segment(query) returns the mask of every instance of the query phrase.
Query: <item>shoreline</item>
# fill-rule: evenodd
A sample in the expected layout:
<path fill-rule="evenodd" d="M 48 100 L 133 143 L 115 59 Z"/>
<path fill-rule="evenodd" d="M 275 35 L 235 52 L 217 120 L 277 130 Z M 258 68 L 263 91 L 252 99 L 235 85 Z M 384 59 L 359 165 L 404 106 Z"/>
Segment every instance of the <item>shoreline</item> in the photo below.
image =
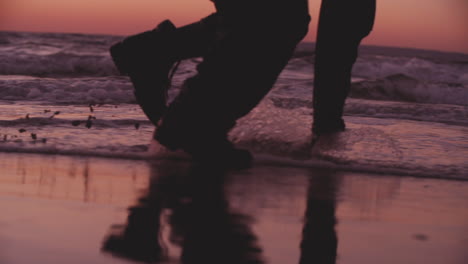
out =
<path fill-rule="evenodd" d="M 416 171 L 405 171 L 404 169 L 383 167 L 379 169 L 375 168 L 368 168 L 364 165 L 359 166 L 355 166 L 348 164 L 338 164 L 319 157 L 311 157 L 309 160 L 284 157 L 261 153 L 254 153 L 254 162 L 253 167 L 260 166 L 265 166 L 290 168 L 313 169 L 328 169 L 345 172 L 354 173 L 362 173 L 372 175 L 392 176 L 428 179 L 436 179 L 456 181 L 468 182 L 468 178 L 457 177 L 453 177 L 449 175 L 436 176 L 440 174 L 422 174 Z M 0 156 L 9 155 L 29 155 L 60 156 L 74 158 L 94 158 L 116 160 L 141 161 L 147 162 L 162 161 L 167 160 L 172 161 L 191 162 L 188 158 L 170 154 L 161 156 L 155 155 L 148 152 L 134 153 L 115 153 L 91 151 L 87 152 L 78 152 L 71 150 L 61 150 L 56 152 L 44 151 L 44 149 L 37 150 L 33 149 L 22 149 L 17 151 L 14 149 L 8 151 L 0 150 Z"/>

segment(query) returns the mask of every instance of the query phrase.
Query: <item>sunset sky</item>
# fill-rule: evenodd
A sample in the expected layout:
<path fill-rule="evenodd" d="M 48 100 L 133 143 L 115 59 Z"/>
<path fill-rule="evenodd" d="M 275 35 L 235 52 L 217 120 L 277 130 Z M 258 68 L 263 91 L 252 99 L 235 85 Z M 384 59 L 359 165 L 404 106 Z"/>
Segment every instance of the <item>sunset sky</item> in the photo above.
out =
<path fill-rule="evenodd" d="M 212 3 L 208 0 L 72 0 L 0 0 L 0 30 L 19 31 L 96 33 L 125 35 L 132 34 L 149 29 L 164 19 L 169 18 L 178 26 L 192 22 L 214 11 Z M 364 42 L 366 44 L 403 47 L 408 47 L 468 53 L 468 0 L 377 0 L 377 16 L 374 31 Z M 314 41 L 320 4 L 320 0 L 309 0 L 310 9 L 313 19 L 306 41 Z"/>

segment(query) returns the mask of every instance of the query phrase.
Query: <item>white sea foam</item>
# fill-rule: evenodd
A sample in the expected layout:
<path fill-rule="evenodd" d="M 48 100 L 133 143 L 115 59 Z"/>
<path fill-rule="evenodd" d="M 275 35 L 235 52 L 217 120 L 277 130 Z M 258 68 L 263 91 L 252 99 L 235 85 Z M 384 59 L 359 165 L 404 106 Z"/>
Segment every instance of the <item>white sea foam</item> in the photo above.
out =
<path fill-rule="evenodd" d="M 5 75 L 0 75 L 0 100 L 17 101 L 39 101 L 53 103 L 89 104 L 108 103 L 118 104 L 127 103 L 136 103 L 133 93 L 133 86 L 126 77 L 93 77 L 71 78 L 39 78 Z M 374 100 L 439 104 L 468 105 L 468 85 L 422 82 L 405 75 L 392 75 L 380 79 L 360 81 L 353 83 L 350 94 L 351 98 Z M 291 75 L 287 74 L 281 77 L 268 97 L 290 98 L 291 107 L 298 107 L 302 106 L 300 102 L 305 102 L 311 106 L 312 80 L 291 80 Z M 183 79 L 179 77 L 171 91 L 171 98 L 176 95 Z"/>
<path fill-rule="evenodd" d="M 256 153 L 257 160 L 260 164 L 271 163 L 278 165 L 324 167 L 364 172 L 448 178 L 467 179 L 468 168 L 465 161 L 467 146 L 467 128 L 458 126 L 410 121 L 398 119 L 388 119 L 345 116 L 349 130 L 332 140 L 319 141 L 311 150 L 310 141 L 310 114 L 308 109 L 282 109 L 265 100 L 261 105 L 240 121 L 230 134 L 231 139 L 240 147 L 244 147 Z M 0 137 L 0 151 L 9 152 L 55 154 L 141 159 L 149 159 L 153 158 L 147 151 L 154 127 L 148 122 L 142 122 L 138 130 L 133 123 L 134 119 L 124 120 L 105 120 L 96 112 L 97 119 L 91 128 L 87 128 L 83 125 L 74 126 L 59 116 L 53 119 L 23 119 L 4 122 Z M 130 108 L 120 110 L 125 112 Z M 264 154 L 269 158 L 262 158 Z"/>

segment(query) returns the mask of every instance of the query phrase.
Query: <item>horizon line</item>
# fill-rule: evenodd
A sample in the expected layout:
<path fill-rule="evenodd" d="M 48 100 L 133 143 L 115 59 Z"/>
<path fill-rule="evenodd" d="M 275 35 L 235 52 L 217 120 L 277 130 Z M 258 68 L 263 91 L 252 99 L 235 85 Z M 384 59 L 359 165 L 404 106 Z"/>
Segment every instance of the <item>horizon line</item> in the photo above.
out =
<path fill-rule="evenodd" d="M 54 31 L 38 31 L 16 30 L 8 30 L 0 29 L 0 32 L 22 33 L 43 34 L 58 34 L 81 35 L 102 36 L 123 37 L 130 36 L 128 35 L 124 35 L 108 33 L 96 33 L 76 32 Z M 440 50 L 436 49 L 422 48 L 406 46 L 394 46 L 383 44 L 367 44 L 363 43 L 365 44 L 360 44 L 360 47 L 375 47 L 395 49 L 406 49 L 422 51 L 438 52 L 445 53 L 458 54 L 468 56 L 468 51 L 464 52 L 463 51 L 447 50 Z M 299 43 L 302 44 L 315 44 L 316 41 L 304 40 Z"/>

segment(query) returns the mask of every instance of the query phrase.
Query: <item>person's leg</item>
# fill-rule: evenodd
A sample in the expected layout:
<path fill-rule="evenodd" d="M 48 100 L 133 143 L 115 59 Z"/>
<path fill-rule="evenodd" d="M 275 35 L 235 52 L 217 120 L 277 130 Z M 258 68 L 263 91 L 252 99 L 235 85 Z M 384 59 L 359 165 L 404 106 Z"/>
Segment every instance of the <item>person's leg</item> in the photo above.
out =
<path fill-rule="evenodd" d="M 174 58 L 178 60 L 182 60 L 197 57 L 201 57 L 208 53 L 211 48 L 213 47 L 219 25 L 219 17 L 217 13 L 214 13 L 196 22 L 177 28 L 169 42 L 171 42 L 171 47 L 169 52 L 173 53 Z"/>
<path fill-rule="evenodd" d="M 351 73 L 352 67 L 357 57 L 358 48 L 361 40 L 371 32 L 373 26 L 375 14 L 375 0 L 322 0 L 319 22 L 315 54 L 315 70 L 313 100 L 314 113 L 313 134 L 317 135 L 342 131 L 346 128 L 342 117 L 345 100 L 349 92 L 351 81 Z"/>
<path fill-rule="evenodd" d="M 114 61 L 121 74 L 128 74 L 135 89 L 135 96 L 137 101 L 148 118 L 156 125 L 166 108 L 166 104 L 167 90 L 170 84 L 169 76 L 175 62 L 184 59 L 203 56 L 212 47 L 218 22 L 217 14 L 215 13 L 197 22 L 177 29 L 169 20 L 164 21 L 158 25 L 155 29 L 128 37 L 112 46 L 110 50 Z"/>
<path fill-rule="evenodd" d="M 303 222 L 304 224 L 302 231 L 302 239 L 300 245 L 300 257 L 299 264 L 309 264 L 313 263 L 328 264 L 336 264 L 338 241 L 336 230 L 336 226 L 337 222 L 336 218 L 337 196 L 339 195 L 340 183 L 340 176 L 334 171 L 330 169 L 316 169 L 310 172 L 308 186 L 306 201 L 306 209 Z"/>
<path fill-rule="evenodd" d="M 285 67 L 297 44 L 306 34 L 310 18 L 308 14 L 307 0 L 287 0 L 271 3 L 267 1 L 256 1 L 217 1 L 218 14 L 222 22 L 222 30 L 218 32 L 214 48 L 204 57 L 204 61 L 199 65 L 197 75 L 187 80 L 182 91 L 170 106 L 161 123 L 155 135 L 155 139 L 170 149 L 183 149 L 195 156 L 212 155 L 221 155 L 213 152 L 222 153 L 223 149 L 228 149 L 230 144 L 227 140 L 227 133 L 234 125 L 237 119 L 243 116 L 256 106 L 272 87 L 281 71 Z"/>

